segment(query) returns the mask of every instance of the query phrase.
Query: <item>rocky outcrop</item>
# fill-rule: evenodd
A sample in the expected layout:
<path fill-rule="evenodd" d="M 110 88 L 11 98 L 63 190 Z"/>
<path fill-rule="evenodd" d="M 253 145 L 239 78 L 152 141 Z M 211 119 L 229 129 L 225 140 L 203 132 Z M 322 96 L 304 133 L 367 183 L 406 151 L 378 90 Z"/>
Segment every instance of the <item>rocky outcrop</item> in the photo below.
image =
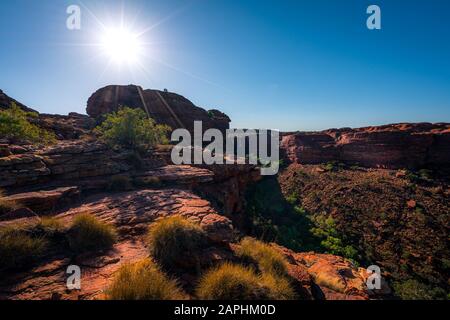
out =
<path fill-rule="evenodd" d="M 318 164 L 330 161 L 337 161 L 369 167 L 396 168 L 448 167 L 450 163 L 450 124 L 443 123 L 437 124 L 420 123 L 418 124 L 401 124 L 355 129 L 333 129 L 321 132 L 302 132 L 286 134 L 282 137 L 281 147 L 289 161 L 302 164 Z"/>
<path fill-rule="evenodd" d="M 14 103 L 24 111 L 38 113 L 38 112 L 28 107 L 14 99 L 5 94 L 1 89 L 0 91 L 0 110 L 2 110 L 7 109 L 11 107 L 12 103 Z"/>
<path fill-rule="evenodd" d="M 39 115 L 36 117 L 30 117 L 28 120 L 32 123 L 55 134 L 58 139 L 65 140 L 77 139 L 84 135 L 88 134 L 95 124 L 95 120 L 88 116 L 72 112 L 67 115 L 61 115 L 41 114 L 16 100 L 8 96 L 0 89 L 0 111 L 10 108 L 13 102 L 14 103 L 23 110 L 28 112 L 32 112 Z"/>
<path fill-rule="evenodd" d="M 132 152 L 115 152 L 100 142 L 79 140 L 68 142 L 61 142 L 53 146 L 38 150 L 33 149 L 21 154 L 14 154 L 4 157 L 0 157 L 0 187 L 8 189 L 29 188 L 35 186 L 39 188 L 45 185 L 71 186 L 75 183 L 86 188 L 94 189 L 104 188 L 113 175 L 134 171 L 133 157 Z M 140 163 L 145 170 L 164 166 L 165 162 L 158 154 L 152 153 Z"/>
<path fill-rule="evenodd" d="M 143 90 L 141 87 L 133 85 L 123 86 L 112 85 L 100 89 L 93 94 L 89 99 L 87 105 L 87 114 L 97 119 L 110 112 L 117 111 L 120 106 L 127 106 L 133 108 L 141 108 L 149 114 L 157 123 L 169 125 L 172 129 L 181 128 L 185 128 L 193 132 L 194 121 L 202 121 L 204 130 L 211 128 L 216 128 L 224 131 L 229 128 L 230 120 L 228 116 L 217 110 L 213 110 L 207 111 L 194 105 L 192 102 L 180 95 L 166 91 L 150 90 Z"/>
<path fill-rule="evenodd" d="M 385 281 L 382 281 L 382 288 L 378 290 L 368 290 L 366 282 L 369 275 L 364 268 L 355 267 L 351 262 L 341 257 L 329 254 L 321 254 L 310 252 L 297 253 L 280 246 L 272 245 L 282 252 L 288 260 L 290 264 L 289 272 L 296 278 L 301 278 L 305 279 L 306 275 L 310 277 L 315 286 L 311 290 L 312 294 L 319 298 L 327 300 L 366 300 L 370 298 L 376 298 L 377 296 L 390 294 L 390 290 Z"/>

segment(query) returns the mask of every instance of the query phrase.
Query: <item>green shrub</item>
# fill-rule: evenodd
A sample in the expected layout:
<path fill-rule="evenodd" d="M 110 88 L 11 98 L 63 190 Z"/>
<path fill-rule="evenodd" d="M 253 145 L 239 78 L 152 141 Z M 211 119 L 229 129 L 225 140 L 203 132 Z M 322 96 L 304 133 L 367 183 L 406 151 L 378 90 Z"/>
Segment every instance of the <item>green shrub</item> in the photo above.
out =
<path fill-rule="evenodd" d="M 298 203 L 298 199 L 296 195 L 293 193 L 291 194 L 286 197 L 286 201 L 291 205 L 294 205 Z"/>
<path fill-rule="evenodd" d="M 297 214 L 302 215 L 306 215 L 307 213 L 306 209 L 302 206 L 294 206 L 294 212 Z"/>
<path fill-rule="evenodd" d="M 340 171 L 344 169 L 345 169 L 346 165 L 343 163 L 335 161 L 331 161 L 323 165 L 323 168 L 324 170 L 329 172 Z"/>
<path fill-rule="evenodd" d="M 259 269 L 262 273 L 266 273 L 271 274 L 277 276 L 285 276 L 287 273 L 287 263 L 285 259 L 281 253 L 267 244 L 252 238 L 247 237 L 240 241 L 240 245 L 236 252 L 238 256 L 249 260 L 256 263 Z"/>
<path fill-rule="evenodd" d="M 443 269 L 446 270 L 450 270 L 450 260 L 445 258 L 444 257 L 441 261 Z"/>
<path fill-rule="evenodd" d="M 107 189 L 110 191 L 128 191 L 133 189 L 133 184 L 131 179 L 127 176 L 112 176 L 110 179 Z"/>
<path fill-rule="evenodd" d="M 156 222 L 150 227 L 148 237 L 148 242 L 151 253 L 156 260 L 163 266 L 168 268 L 185 263 L 187 259 L 196 259 L 199 253 L 205 237 L 204 232 L 200 226 L 180 216 L 174 216 L 165 218 Z"/>
<path fill-rule="evenodd" d="M 144 259 L 135 263 L 123 265 L 117 272 L 110 286 L 106 292 L 108 299 L 113 300 L 177 300 L 184 299 L 185 295 L 178 286 L 177 282 L 167 277 L 153 262 L 148 259 Z"/>
<path fill-rule="evenodd" d="M 427 285 L 411 279 L 403 282 L 396 282 L 393 284 L 393 288 L 396 295 L 400 298 L 404 300 L 432 300 L 433 298 Z"/>
<path fill-rule="evenodd" d="M 256 275 L 252 269 L 244 266 L 226 263 L 209 271 L 202 277 L 196 291 L 198 298 L 205 300 L 255 300 L 267 298 L 261 284 L 261 279 Z"/>
<path fill-rule="evenodd" d="M 47 241 L 43 238 L 39 238 L 33 237 L 27 233 L 27 230 L 23 228 L 15 226 L 15 227 L 12 226 L 0 229 L 0 269 L 6 269 L 21 268 L 32 262 L 43 254 L 47 246 Z"/>
<path fill-rule="evenodd" d="M 432 180 L 433 176 L 433 171 L 428 169 L 422 169 L 418 171 L 420 178 L 424 180 Z"/>
<path fill-rule="evenodd" d="M 324 170 L 329 171 L 334 171 L 335 169 L 335 165 L 332 163 L 328 163 L 324 165 Z"/>
<path fill-rule="evenodd" d="M 407 171 L 405 176 L 408 181 L 412 184 L 416 184 L 420 182 L 421 180 L 421 179 L 418 175 L 413 172 L 409 171 Z"/>
<path fill-rule="evenodd" d="M 74 218 L 73 222 L 68 232 L 68 239 L 70 248 L 76 252 L 94 251 L 109 248 L 116 242 L 117 236 L 115 228 L 98 220 L 95 216 L 88 214 L 80 214 Z"/>
<path fill-rule="evenodd" d="M 356 263 L 355 259 L 357 258 L 358 252 L 355 248 L 350 245 L 346 245 L 340 237 L 338 232 L 336 229 L 336 224 L 334 220 L 331 216 L 327 217 L 324 215 L 318 215 L 314 217 L 315 227 L 311 229 L 311 232 L 317 237 L 321 239 L 321 245 L 326 252 L 336 255 L 339 255 L 349 259 Z"/>
<path fill-rule="evenodd" d="M 28 118 L 37 117 L 37 115 L 33 113 L 25 112 L 14 103 L 12 103 L 10 108 L 5 110 L 0 110 L 0 136 L 4 137 L 14 142 L 19 141 L 24 141 L 34 143 L 40 143 L 47 144 L 55 142 L 56 138 L 54 134 L 47 131 L 29 122 Z"/>
<path fill-rule="evenodd" d="M 158 144 L 165 144 L 168 142 L 167 135 L 170 129 L 167 125 L 157 125 L 153 119 L 149 118 L 143 110 L 124 107 L 118 111 L 107 115 L 106 118 L 95 130 L 103 141 L 113 148 L 118 148 L 118 147 L 140 151 L 144 151 Z"/>

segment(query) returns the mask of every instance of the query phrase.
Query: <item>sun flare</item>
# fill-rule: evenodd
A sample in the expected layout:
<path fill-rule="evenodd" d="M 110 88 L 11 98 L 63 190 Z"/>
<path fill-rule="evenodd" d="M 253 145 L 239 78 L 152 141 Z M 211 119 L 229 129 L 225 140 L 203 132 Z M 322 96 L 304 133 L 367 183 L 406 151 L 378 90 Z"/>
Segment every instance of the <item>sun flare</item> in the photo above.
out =
<path fill-rule="evenodd" d="M 142 44 L 139 40 L 138 35 L 124 28 L 110 28 L 105 31 L 102 38 L 101 45 L 102 49 L 107 56 L 111 59 L 111 61 L 117 64 L 127 63 L 132 64 L 137 63 L 142 49 Z"/>

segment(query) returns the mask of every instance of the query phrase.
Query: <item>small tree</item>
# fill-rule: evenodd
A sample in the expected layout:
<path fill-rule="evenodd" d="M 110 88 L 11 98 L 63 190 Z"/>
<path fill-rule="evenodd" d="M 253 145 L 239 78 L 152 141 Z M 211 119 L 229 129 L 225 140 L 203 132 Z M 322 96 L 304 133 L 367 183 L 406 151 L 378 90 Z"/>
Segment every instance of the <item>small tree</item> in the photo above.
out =
<path fill-rule="evenodd" d="M 167 135 L 170 130 L 170 127 L 163 125 L 157 125 L 153 119 L 147 117 L 146 113 L 140 109 L 134 109 L 127 107 L 123 107 L 118 111 L 107 115 L 105 121 L 96 127 L 96 131 L 102 140 L 110 146 L 114 148 L 121 147 L 138 151 L 143 151 L 158 144 L 164 144 L 168 143 Z"/>
<path fill-rule="evenodd" d="M 28 118 L 36 118 L 39 116 L 35 113 L 24 111 L 13 102 L 10 108 L 0 111 L 0 137 L 4 137 L 14 142 L 17 141 L 24 141 L 32 143 L 41 143 L 48 144 L 53 142 L 57 139 L 54 134 L 35 125 L 29 122 Z"/>

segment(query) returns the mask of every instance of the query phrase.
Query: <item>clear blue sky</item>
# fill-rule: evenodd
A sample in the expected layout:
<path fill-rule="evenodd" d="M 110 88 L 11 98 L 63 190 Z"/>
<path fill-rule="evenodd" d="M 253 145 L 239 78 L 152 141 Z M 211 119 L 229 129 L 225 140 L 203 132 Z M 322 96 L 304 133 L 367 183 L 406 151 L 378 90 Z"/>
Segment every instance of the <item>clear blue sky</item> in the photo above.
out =
<path fill-rule="evenodd" d="M 78 0 L 17 0 L 0 2 L 0 88 L 11 96 L 41 112 L 66 114 L 71 111 L 84 113 L 87 99 L 97 89 L 108 84 L 139 84 L 145 88 L 167 89 L 182 94 L 201 107 L 221 109 L 232 118 L 234 127 L 273 128 L 284 130 L 314 130 L 334 127 L 375 125 L 397 122 L 450 122 L 450 0 L 347 0 L 343 1 L 319 0 L 310 1 L 256 0 L 180 0 L 124 1 L 125 25 L 133 25 L 136 30 L 154 26 L 143 37 L 149 48 L 141 62 L 147 71 L 113 67 L 106 69 L 107 62 L 104 56 L 98 57 L 99 47 L 78 45 L 96 41 L 100 28 L 94 18 L 82 7 L 82 28 L 79 32 L 66 30 L 66 7 L 71 4 L 79 4 Z M 123 1 L 103 0 L 84 0 L 83 4 L 104 23 L 109 25 L 118 23 Z M 366 7 L 371 4 L 380 5 L 382 12 L 382 31 L 369 31 L 366 27 Z"/>

